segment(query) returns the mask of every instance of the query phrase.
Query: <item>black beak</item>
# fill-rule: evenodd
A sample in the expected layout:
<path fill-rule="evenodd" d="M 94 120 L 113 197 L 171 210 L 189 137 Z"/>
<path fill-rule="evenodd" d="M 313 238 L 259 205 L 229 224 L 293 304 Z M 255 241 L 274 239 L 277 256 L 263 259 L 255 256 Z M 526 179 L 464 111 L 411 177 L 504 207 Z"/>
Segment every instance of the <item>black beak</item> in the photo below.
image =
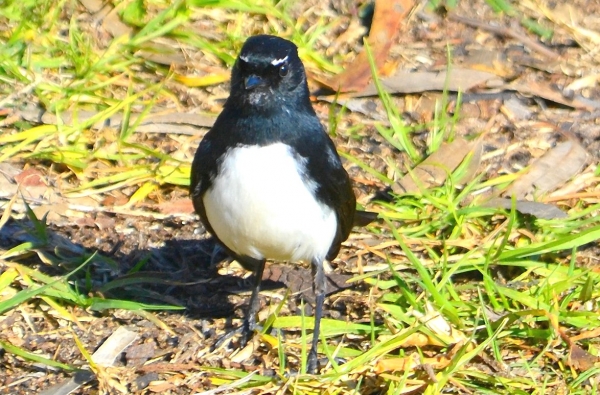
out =
<path fill-rule="evenodd" d="M 244 83 L 246 90 L 250 90 L 265 84 L 265 82 L 261 77 L 254 75 L 250 75 L 244 79 Z"/>

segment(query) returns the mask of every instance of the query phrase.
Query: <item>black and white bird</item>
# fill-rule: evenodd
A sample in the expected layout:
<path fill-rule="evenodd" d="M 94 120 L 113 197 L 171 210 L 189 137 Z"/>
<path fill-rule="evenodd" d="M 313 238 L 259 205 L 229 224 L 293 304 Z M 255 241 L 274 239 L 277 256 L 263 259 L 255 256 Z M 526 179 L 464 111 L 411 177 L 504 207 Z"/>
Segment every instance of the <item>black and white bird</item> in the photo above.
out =
<path fill-rule="evenodd" d="M 333 143 L 326 133 L 310 103 L 305 71 L 296 47 L 292 42 L 275 36 L 259 35 L 249 38 L 244 44 L 232 70 L 230 95 L 214 125 L 201 142 L 194 157 L 191 173 L 191 195 L 195 209 L 206 228 L 244 268 L 254 271 L 255 279 L 249 307 L 242 328 L 242 345 L 246 342 L 250 333 L 255 329 L 259 290 L 266 260 L 297 262 L 310 262 L 314 278 L 315 304 L 315 322 L 308 366 L 309 374 L 317 371 L 317 346 L 325 292 L 324 260 L 332 260 L 337 256 L 342 242 L 347 239 L 355 221 L 355 198 L 349 177 L 342 165 Z"/>

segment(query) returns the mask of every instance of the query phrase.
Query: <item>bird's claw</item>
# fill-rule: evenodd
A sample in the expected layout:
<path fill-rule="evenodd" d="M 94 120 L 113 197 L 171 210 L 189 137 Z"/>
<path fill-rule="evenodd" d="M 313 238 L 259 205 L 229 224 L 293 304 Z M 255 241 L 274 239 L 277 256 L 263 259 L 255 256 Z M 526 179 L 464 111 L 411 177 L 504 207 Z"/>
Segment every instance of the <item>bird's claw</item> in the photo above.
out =
<path fill-rule="evenodd" d="M 245 321 L 241 326 L 228 332 L 222 336 L 217 340 L 212 348 L 214 350 L 222 346 L 226 342 L 232 338 L 237 335 L 241 335 L 240 342 L 240 347 L 245 347 L 256 329 L 261 330 L 263 328 L 255 323 L 257 322 L 251 322 Z"/>
<path fill-rule="evenodd" d="M 316 374 L 319 366 L 316 350 L 311 350 L 311 351 L 308 356 L 307 365 L 307 373 L 312 375 Z"/>

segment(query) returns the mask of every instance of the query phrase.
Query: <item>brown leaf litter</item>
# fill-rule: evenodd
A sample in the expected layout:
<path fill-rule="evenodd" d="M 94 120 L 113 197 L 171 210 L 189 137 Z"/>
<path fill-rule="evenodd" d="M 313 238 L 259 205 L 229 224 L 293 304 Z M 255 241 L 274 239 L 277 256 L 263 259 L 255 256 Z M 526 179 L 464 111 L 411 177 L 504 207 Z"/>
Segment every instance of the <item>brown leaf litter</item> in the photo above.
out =
<path fill-rule="evenodd" d="M 393 180 L 397 192 L 412 192 L 445 182 L 449 173 L 472 155 L 477 168 L 465 182 L 482 173 L 488 178 L 513 174 L 515 181 L 504 190 L 493 190 L 488 197 L 517 197 L 517 207 L 537 217 L 550 203 L 561 212 L 582 200 L 590 204 L 600 202 L 599 181 L 590 162 L 597 163 L 600 153 L 598 36 L 586 15 L 598 14 L 593 4 L 558 5 L 554 10 L 539 1 L 525 1 L 522 6 L 542 13 L 560 26 L 551 41 L 542 43 L 529 32 L 513 30 L 514 17 L 493 15 L 483 2 L 463 2 L 446 17 L 421 9 L 407 17 L 414 7 L 411 1 L 377 1 L 369 40 L 384 84 L 407 121 L 431 121 L 446 89 L 451 108 L 461 112 L 455 139 L 419 163 L 412 163 L 386 143 L 373 127 L 374 122 L 388 119 L 368 82 L 371 73 L 358 36 L 353 43 L 341 43 L 357 54 L 344 73 L 330 78 L 329 87 L 347 94 L 318 96 L 315 108 L 326 125 L 330 102 L 342 103 L 350 110 L 339 123 L 342 131 L 357 125 L 367 125 L 352 139 L 337 135 L 337 146 Z M 105 392 L 182 394 L 217 388 L 230 392 L 234 387 L 210 381 L 201 366 L 255 370 L 260 374 L 272 374 L 278 363 L 276 353 L 263 342 L 235 357 L 227 350 L 209 351 L 216 338 L 233 325 L 223 317 L 239 317 L 249 288 L 245 271 L 233 264 L 219 270 L 212 264 L 223 259 L 191 213 L 186 190 L 164 187 L 138 204 L 127 206 L 133 190 L 114 190 L 83 197 L 69 195 L 64 170 L 12 161 L 0 168 L 0 196 L 7 211 L 26 212 L 20 193 L 40 216 L 47 211 L 53 248 L 40 248 L 33 254 L 5 256 L 0 266 L 7 273 L 6 259 L 17 259 L 53 272 L 60 257 L 96 251 L 118 263 L 117 269 L 97 264 L 91 271 L 92 292 L 99 292 L 106 280 L 125 277 L 143 258 L 149 261 L 144 269 L 149 276 L 161 275 L 162 284 L 131 283 L 126 291 L 164 303 L 187 305 L 188 313 L 94 312 L 67 306 L 67 317 L 37 301 L 0 316 L 1 338 L 51 358 L 94 372 L 95 384 L 84 384 L 91 376 L 72 376 L 52 369 L 33 367 L 19 358 L 3 354 L 0 393 L 36 393 L 60 386 L 82 385 L 75 393 Z M 407 262 L 395 241 L 359 230 L 349 241 L 333 266 L 326 315 L 351 322 L 370 322 L 367 292 L 360 285 L 346 283 L 351 276 Z M 170 144 L 191 152 L 214 118 L 197 110 L 218 111 L 225 88 L 220 85 L 211 92 L 199 89 L 197 97 L 186 88 L 191 79 L 170 81 L 182 102 L 148 115 L 139 122 L 134 139 L 167 151 Z M 373 368 L 383 375 L 402 369 L 419 373 L 409 378 L 409 387 L 415 391 L 434 379 L 435 371 L 451 364 L 456 351 L 472 348 L 463 332 L 441 325 L 432 332 L 449 337 L 443 344 L 422 336 L 409 337 L 406 347 L 433 347 L 434 352 L 380 360 Z M 136 55 L 175 67 L 179 75 L 188 77 L 191 63 L 201 69 L 201 77 L 224 72 L 196 51 L 180 47 L 175 40 L 156 41 Z M 310 300 L 310 282 L 307 269 L 271 263 L 264 275 L 273 287 L 260 297 L 265 310 L 282 300 L 281 283 Z M 568 347 L 567 363 L 578 372 L 598 365 L 598 359 L 577 343 L 598 336 L 594 329 L 572 337 L 549 318 L 557 335 Z M 82 1 L 89 14 L 103 21 L 97 39 L 108 43 L 111 37 L 131 34 L 132 28 L 123 23 L 115 9 L 99 1 Z M 89 350 L 101 350 L 122 328 L 138 337 L 127 349 L 115 346 L 106 366 L 95 368 L 80 354 L 75 337 Z M 4 215 L 1 222 L 0 253 L 29 240 L 23 220 Z M 347 163 L 362 204 L 385 185 L 380 180 Z M 23 119 L 36 124 L 59 122 L 55 114 L 40 113 L 36 106 L 3 113 L 3 128 Z M 444 243 L 470 249 L 477 240 L 439 240 L 426 246 L 408 243 L 415 251 Z M 96 113 L 79 111 L 60 114 L 60 123 L 88 121 Z M 120 129 L 124 118 L 117 114 L 104 123 L 90 126 L 95 130 Z M 298 314 L 297 297 L 291 296 L 280 314 Z M 426 145 L 427 130 L 414 132 L 416 144 Z M 365 366 L 365 382 L 377 379 Z M 339 16 L 349 23 L 357 18 L 350 13 Z M 326 54 L 327 46 L 317 40 L 316 48 Z M 455 107 L 458 92 L 462 92 L 463 104 Z M 203 26 L 214 26 L 214 20 L 198 21 Z M 449 42 L 452 65 L 446 64 Z M 176 139 L 187 136 L 186 148 Z M 352 344 L 359 350 L 366 346 L 358 341 Z M 161 136 L 148 141 L 147 132 Z M 335 42 L 330 32 L 322 40 Z M 315 71 L 315 80 L 328 80 Z M 438 350 L 452 345 L 445 354 Z M 398 168 L 412 171 L 396 174 Z"/>

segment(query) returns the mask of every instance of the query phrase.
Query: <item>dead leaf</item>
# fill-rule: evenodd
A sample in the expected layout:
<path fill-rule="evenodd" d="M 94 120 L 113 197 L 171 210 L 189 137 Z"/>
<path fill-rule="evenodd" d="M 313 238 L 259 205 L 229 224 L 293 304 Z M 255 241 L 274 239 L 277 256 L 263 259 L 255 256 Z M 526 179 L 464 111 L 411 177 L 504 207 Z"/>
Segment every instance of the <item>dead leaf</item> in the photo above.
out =
<path fill-rule="evenodd" d="M 144 45 L 143 49 L 135 52 L 135 56 L 143 58 L 149 61 L 167 66 L 171 66 L 175 65 L 180 66 L 188 65 L 189 59 L 187 59 L 180 46 L 177 42 L 162 38 L 166 42 L 164 43 L 149 42 Z"/>
<path fill-rule="evenodd" d="M 498 49 L 488 48 L 474 48 L 469 50 L 464 58 L 460 63 L 461 67 L 481 71 L 489 72 L 505 79 L 514 79 L 518 72 L 515 69 L 514 64 L 507 59 L 507 55 L 505 52 Z"/>
<path fill-rule="evenodd" d="M 127 330 L 124 326 L 120 326 L 92 355 L 92 359 L 96 364 L 104 366 L 112 366 L 118 356 L 134 342 L 138 337 L 138 333 Z"/>
<path fill-rule="evenodd" d="M 94 220 L 90 216 L 86 215 L 85 216 L 77 218 L 75 218 L 74 222 L 79 228 L 89 227 L 91 228 L 95 226 Z"/>
<path fill-rule="evenodd" d="M 385 125 L 389 125 L 389 122 L 387 118 L 383 113 L 380 102 L 370 98 L 354 97 L 342 98 L 329 95 L 325 95 L 323 96 L 318 96 L 317 99 L 332 104 L 334 103 L 344 107 L 352 112 L 361 114 L 381 122 Z"/>
<path fill-rule="evenodd" d="M 157 382 L 153 382 L 147 387 L 149 391 L 153 392 L 154 393 L 168 393 L 168 391 L 172 390 L 179 387 L 180 386 L 174 383 L 162 381 L 155 381 Z"/>
<path fill-rule="evenodd" d="M 75 372 L 72 378 L 55 385 L 39 393 L 39 395 L 68 395 L 72 393 L 76 390 L 81 386 L 87 383 L 95 378 L 95 375 L 91 372 L 87 370 L 80 370 Z"/>
<path fill-rule="evenodd" d="M 452 327 L 448 321 L 443 316 L 429 301 L 427 301 L 425 314 L 413 309 L 412 313 L 419 321 L 430 329 L 434 333 L 437 338 L 436 341 L 441 341 L 445 343 L 444 345 L 455 344 L 465 345 L 470 339 L 461 331 Z M 468 344 L 468 350 L 472 349 L 472 344 Z"/>
<path fill-rule="evenodd" d="M 413 371 L 416 366 L 420 365 L 420 358 L 418 353 L 414 353 L 408 356 L 400 358 L 392 358 L 380 359 L 375 366 L 375 370 L 376 374 L 380 374 L 384 372 L 403 371 Z"/>
<path fill-rule="evenodd" d="M 581 372 L 592 368 L 596 366 L 600 366 L 600 358 L 591 354 L 580 347 L 576 344 L 572 343 L 569 348 L 569 353 L 567 361 L 568 364 L 575 369 Z"/>
<path fill-rule="evenodd" d="M 419 357 L 418 353 L 414 353 L 406 357 L 400 358 L 394 358 L 380 359 L 375 366 L 375 373 L 380 374 L 385 372 L 402 371 L 413 371 L 419 368 L 426 367 L 426 371 L 434 369 L 443 369 L 451 364 L 453 356 L 462 345 L 457 346 L 459 347 L 455 347 L 446 354 L 433 357 Z"/>
<path fill-rule="evenodd" d="M 251 358 L 255 351 L 255 347 L 254 342 L 250 341 L 244 348 L 236 350 L 232 356 L 231 357 L 231 362 L 238 363 L 242 363 L 247 360 Z"/>
<path fill-rule="evenodd" d="M 133 35 L 134 30 L 126 24 L 122 22 L 115 8 L 100 0 L 80 0 L 81 4 L 86 8 L 89 13 L 93 14 L 94 19 L 102 21 L 102 29 L 113 37 L 119 37 L 125 35 Z"/>
<path fill-rule="evenodd" d="M 417 332 L 410 335 L 406 337 L 402 343 L 402 347 L 419 347 L 432 346 L 443 347 L 448 345 L 442 342 L 435 338 L 433 338 L 422 333 Z"/>
<path fill-rule="evenodd" d="M 139 367 L 154 356 L 157 350 L 154 341 L 148 341 L 143 343 L 134 345 L 128 348 L 125 353 L 125 357 L 127 361 L 127 366 Z"/>
<path fill-rule="evenodd" d="M 588 159 L 588 154 L 584 147 L 577 141 L 573 138 L 570 138 L 558 144 L 539 158 L 527 169 L 525 173 L 514 182 L 502 195 L 508 197 L 514 196 L 518 200 L 530 199 L 535 195 L 541 195 L 552 191 L 580 172 Z"/>
<path fill-rule="evenodd" d="M 400 25 L 414 5 L 414 0 L 376 0 L 372 25 L 367 41 L 370 46 L 378 72 L 382 69 L 391 46 L 400 32 Z M 326 82 L 323 83 L 335 91 L 345 92 L 362 90 L 371 78 L 371 72 L 366 51 L 362 51 L 354 60 L 351 64 L 345 67 L 345 71 Z"/>
<path fill-rule="evenodd" d="M 33 168 L 29 168 L 24 170 L 19 174 L 14 177 L 15 181 L 22 186 L 45 186 L 44 178 L 43 177 L 43 173 L 37 169 Z"/>
<path fill-rule="evenodd" d="M 185 134 L 199 134 L 198 130 L 193 127 L 211 127 L 214 123 L 216 117 L 212 115 L 206 115 L 195 113 L 162 112 L 145 115 L 139 122 L 136 132 L 176 133 Z M 59 124 L 57 116 L 51 113 L 34 106 L 30 106 L 19 112 L 23 120 L 39 124 L 50 124 L 54 125 Z M 65 111 L 59 114 L 61 124 L 68 125 L 85 122 L 99 113 L 92 111 Z M 106 128 L 111 128 L 116 130 L 120 130 L 123 120 L 123 113 L 118 113 L 105 120 L 99 121 L 91 126 L 92 129 L 98 130 Z M 136 123 L 141 114 L 131 114 L 129 118 L 130 125 Z M 188 124 L 191 128 L 185 128 Z"/>
<path fill-rule="evenodd" d="M 194 212 L 193 205 L 191 199 L 178 199 L 173 201 L 163 202 L 158 204 L 158 211 L 163 214 L 189 214 Z"/>
<path fill-rule="evenodd" d="M 493 87 L 500 86 L 504 83 L 502 79 L 498 77 L 493 73 L 463 68 L 453 68 L 449 70 L 449 76 L 447 70 L 433 71 L 421 71 L 413 72 L 405 70 L 398 71 L 394 76 L 381 79 L 381 84 L 388 93 L 393 94 L 398 94 L 419 93 L 427 91 L 436 91 L 465 92 L 473 89 L 476 87 Z M 375 96 L 378 94 L 375 84 L 371 83 L 363 89 L 357 92 L 350 93 L 341 97 L 356 97 Z"/>
<path fill-rule="evenodd" d="M 584 350 L 578 345 L 574 339 L 569 337 L 564 329 L 558 325 L 557 319 L 555 315 L 548 314 L 552 327 L 560 337 L 569 347 L 569 353 L 567 359 L 567 364 L 572 367 L 572 368 L 581 372 L 596 367 L 600 366 L 600 357 L 595 356 Z"/>
<path fill-rule="evenodd" d="M 508 89 L 512 89 L 526 96 L 535 96 L 560 104 L 577 109 L 592 111 L 600 109 L 600 102 L 586 98 L 581 95 L 566 96 L 562 93 L 552 89 L 547 85 L 534 81 L 521 81 L 519 80 L 507 86 Z"/>
<path fill-rule="evenodd" d="M 557 207 L 553 205 L 544 203 L 519 200 L 515 202 L 515 209 L 522 214 L 527 214 L 542 219 L 555 219 L 568 217 L 568 215 Z M 486 207 L 501 208 L 509 210 L 512 208 L 512 200 L 508 198 L 494 198 L 482 204 L 482 207 Z"/>
<path fill-rule="evenodd" d="M 138 338 L 138 334 L 128 330 L 121 325 L 92 355 L 92 360 L 97 364 L 101 366 L 112 366 L 118 356 Z M 74 391 L 78 388 L 96 377 L 92 372 L 85 370 L 76 372 L 73 377 L 49 388 L 39 394 L 42 395 L 67 395 Z"/>
<path fill-rule="evenodd" d="M 513 97 L 504 101 L 502 107 L 501 105 L 500 111 L 513 123 L 521 120 L 525 120 L 530 119 L 533 115 L 533 113 L 519 98 Z"/>
<path fill-rule="evenodd" d="M 395 184 L 392 186 L 392 190 L 397 194 L 417 192 L 424 188 L 441 185 L 446 181 L 448 175 L 452 173 L 469 154 L 475 146 L 475 142 L 469 142 L 462 138 L 458 137 L 451 143 L 445 143 L 436 151 Z"/>
<path fill-rule="evenodd" d="M 103 230 L 114 229 L 115 227 L 116 222 L 114 217 L 107 216 L 102 214 L 103 213 L 98 213 L 98 214 L 94 220 L 94 225 L 98 227 L 98 229 Z"/>
<path fill-rule="evenodd" d="M 478 173 L 478 170 L 481 163 L 483 152 L 483 144 L 481 138 L 471 143 L 471 149 L 467 155 L 466 160 L 467 160 L 466 167 L 464 172 L 456 182 L 460 185 L 465 185 L 472 181 Z"/>

